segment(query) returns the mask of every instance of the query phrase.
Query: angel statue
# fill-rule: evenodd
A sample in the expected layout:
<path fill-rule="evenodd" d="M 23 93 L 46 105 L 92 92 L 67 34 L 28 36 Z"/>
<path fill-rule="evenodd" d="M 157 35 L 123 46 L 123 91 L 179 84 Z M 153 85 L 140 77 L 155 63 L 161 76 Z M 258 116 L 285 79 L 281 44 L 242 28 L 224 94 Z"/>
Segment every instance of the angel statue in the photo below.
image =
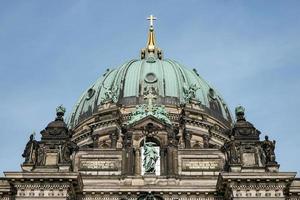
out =
<path fill-rule="evenodd" d="M 143 162 L 143 166 L 145 170 L 145 173 L 155 173 L 155 169 L 156 163 L 159 157 L 157 151 L 153 145 L 155 145 L 155 143 L 151 142 L 146 142 L 144 145 L 144 154 L 143 152 L 144 157 Z"/>

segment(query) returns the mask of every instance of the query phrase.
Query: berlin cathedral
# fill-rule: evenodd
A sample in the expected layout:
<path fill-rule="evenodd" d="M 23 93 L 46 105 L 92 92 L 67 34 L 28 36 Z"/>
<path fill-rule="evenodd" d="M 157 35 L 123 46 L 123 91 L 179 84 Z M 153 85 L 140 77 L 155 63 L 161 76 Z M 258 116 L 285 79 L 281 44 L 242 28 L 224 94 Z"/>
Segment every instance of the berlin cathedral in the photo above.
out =
<path fill-rule="evenodd" d="M 275 154 L 276 142 L 267 136 L 260 138 L 261 132 L 245 118 L 245 107 L 236 106 L 233 117 L 229 108 L 219 92 L 199 75 L 196 69 L 189 69 L 174 60 L 165 58 L 162 50 L 157 46 L 153 22 L 156 18 L 151 15 L 147 43 L 141 51 L 139 59 L 133 59 L 114 69 L 109 69 L 100 77 L 81 95 L 66 121 L 64 116 L 66 109 L 62 106 L 58 106 L 53 120 L 40 133 L 42 139 L 36 140 L 33 134 L 28 136 L 28 141 L 21 156 L 25 159 L 19 172 L 4 172 L 4 176 L 0 178 L 0 200 L 41 200 L 45 199 L 58 200 L 218 200 L 241 199 L 300 199 L 300 181 L 295 172 L 281 172 Z"/>

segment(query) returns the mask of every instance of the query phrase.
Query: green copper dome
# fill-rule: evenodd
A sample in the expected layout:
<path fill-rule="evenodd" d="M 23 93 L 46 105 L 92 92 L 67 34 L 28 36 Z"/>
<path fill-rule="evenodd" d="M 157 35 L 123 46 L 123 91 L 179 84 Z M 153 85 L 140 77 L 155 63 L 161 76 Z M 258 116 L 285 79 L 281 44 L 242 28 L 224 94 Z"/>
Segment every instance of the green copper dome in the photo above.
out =
<path fill-rule="evenodd" d="M 145 102 L 144 101 L 143 97 L 147 88 L 152 87 L 159 98 L 156 101 L 157 104 L 173 104 L 178 105 L 188 103 L 188 101 L 192 99 L 207 108 L 216 113 L 226 120 L 231 121 L 231 118 L 227 106 L 217 91 L 198 75 L 196 71 L 185 68 L 184 66 L 173 60 L 167 59 L 160 59 L 151 57 L 150 59 L 132 60 L 113 70 L 109 70 L 102 76 L 89 88 L 83 93 L 75 107 L 70 117 L 69 125 L 72 127 L 76 126 L 80 121 L 92 115 L 102 103 L 109 100 L 122 105 L 137 105 Z"/>
<path fill-rule="evenodd" d="M 132 60 L 115 69 L 109 69 L 89 88 L 83 93 L 70 116 L 68 123 L 70 127 L 74 127 L 84 120 L 90 117 L 97 112 L 100 105 L 107 103 L 116 103 L 117 105 L 130 107 L 131 106 L 140 105 L 145 103 L 144 95 L 150 90 L 156 95 L 156 99 L 155 103 L 159 105 L 170 105 L 181 106 L 190 103 L 198 104 L 202 108 L 210 115 L 231 123 L 231 116 L 228 108 L 218 92 L 204 80 L 200 77 L 196 70 L 191 70 L 173 60 L 167 59 L 163 59 L 163 55 L 161 50 L 156 45 L 153 25 L 151 25 L 149 31 L 148 39 L 146 48 L 142 49 L 141 54 L 141 59 Z"/>

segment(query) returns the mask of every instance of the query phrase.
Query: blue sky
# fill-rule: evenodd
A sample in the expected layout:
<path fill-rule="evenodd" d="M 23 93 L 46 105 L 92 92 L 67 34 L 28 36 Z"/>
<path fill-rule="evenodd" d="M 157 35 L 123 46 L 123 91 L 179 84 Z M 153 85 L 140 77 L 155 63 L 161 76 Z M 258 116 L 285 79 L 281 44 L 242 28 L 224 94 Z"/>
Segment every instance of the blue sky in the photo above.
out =
<path fill-rule="evenodd" d="M 278 161 L 281 165 L 281 171 L 300 171 L 300 160 L 296 158 L 300 153 L 300 110 L 299 106 L 300 90 L 300 1 L 253 0 L 249 1 L 233 0 L 203 1 L 197 0 L 183 1 L 116 1 L 78 0 L 24 1 L 20 0 L 8 1 L 2 0 L 0 4 L 0 121 L 1 128 L 0 155 L 0 171 L 13 171 L 20 170 L 20 165 L 23 161 L 21 155 L 29 136 L 32 131 L 40 132 L 55 116 L 55 108 L 62 103 L 70 111 L 83 91 L 108 68 L 114 68 L 133 58 L 138 58 L 140 49 L 145 46 L 148 23 L 145 18 L 152 13 L 158 18 L 155 24 L 157 42 L 164 51 L 165 57 L 174 59 L 188 67 L 197 69 L 201 76 L 218 89 L 233 111 L 235 106 L 241 104 L 246 108 L 246 116 L 262 133 L 262 138 L 267 133 L 271 139 L 277 140 L 276 152 Z"/>

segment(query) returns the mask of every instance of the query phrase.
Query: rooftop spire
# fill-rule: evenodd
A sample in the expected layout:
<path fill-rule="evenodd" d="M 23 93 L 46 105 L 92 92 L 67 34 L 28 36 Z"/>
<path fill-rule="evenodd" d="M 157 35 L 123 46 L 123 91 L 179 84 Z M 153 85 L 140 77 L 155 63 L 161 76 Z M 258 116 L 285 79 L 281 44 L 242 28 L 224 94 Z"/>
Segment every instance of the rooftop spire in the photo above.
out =
<path fill-rule="evenodd" d="M 150 25 L 149 30 L 148 39 L 147 46 L 148 52 L 154 52 L 155 48 L 155 37 L 153 23 L 155 19 L 156 21 L 156 17 L 155 17 L 152 15 L 151 15 L 146 19 L 150 21 Z"/>
<path fill-rule="evenodd" d="M 142 49 L 141 54 L 141 59 L 150 58 L 155 58 L 162 59 L 162 53 L 160 49 L 156 47 L 156 44 L 154 30 L 154 20 L 158 19 L 152 15 L 150 15 L 147 19 L 150 23 L 148 37 L 147 44 L 146 48 Z"/>

